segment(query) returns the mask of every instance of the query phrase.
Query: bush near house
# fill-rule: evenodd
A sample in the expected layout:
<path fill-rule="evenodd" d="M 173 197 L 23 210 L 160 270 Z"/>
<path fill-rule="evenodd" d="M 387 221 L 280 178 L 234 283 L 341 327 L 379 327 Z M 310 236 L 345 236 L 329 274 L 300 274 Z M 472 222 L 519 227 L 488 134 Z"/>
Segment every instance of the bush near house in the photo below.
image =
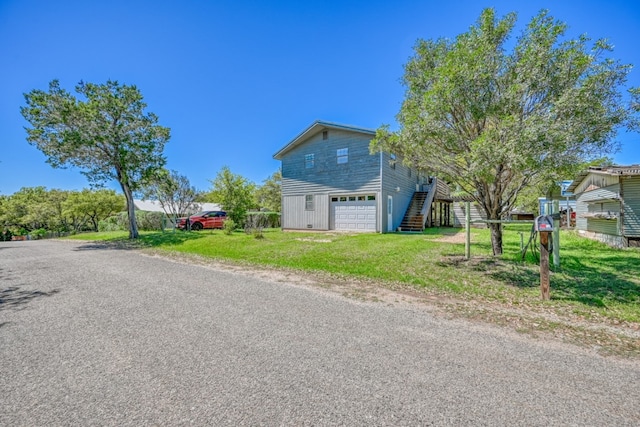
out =
<path fill-rule="evenodd" d="M 0 235 L 0 241 L 11 241 L 13 236 L 12 232 L 8 229 L 4 229 Z"/>

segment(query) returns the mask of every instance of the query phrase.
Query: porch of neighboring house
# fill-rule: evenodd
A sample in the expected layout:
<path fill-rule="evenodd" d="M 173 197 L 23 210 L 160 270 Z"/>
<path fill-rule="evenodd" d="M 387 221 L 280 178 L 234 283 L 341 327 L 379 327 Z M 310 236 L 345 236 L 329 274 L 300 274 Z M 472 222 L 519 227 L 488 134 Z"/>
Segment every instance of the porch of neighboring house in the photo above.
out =
<path fill-rule="evenodd" d="M 450 196 L 450 188 L 445 182 L 434 177 L 431 177 L 428 184 L 424 184 L 421 190 L 414 193 L 398 230 L 404 232 L 422 232 L 425 228 L 432 227 L 451 227 L 454 225 L 452 204 L 454 202 Z"/>

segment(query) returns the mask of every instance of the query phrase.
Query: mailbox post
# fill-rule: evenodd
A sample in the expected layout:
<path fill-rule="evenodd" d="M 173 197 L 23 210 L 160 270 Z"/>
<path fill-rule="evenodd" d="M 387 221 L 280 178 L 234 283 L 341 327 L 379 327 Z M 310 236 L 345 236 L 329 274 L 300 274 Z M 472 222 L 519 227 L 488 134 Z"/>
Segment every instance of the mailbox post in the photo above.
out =
<path fill-rule="evenodd" d="M 539 216 L 535 219 L 534 228 L 539 233 L 540 239 L 540 278 L 541 296 L 543 300 L 550 300 L 550 286 L 549 251 L 549 234 L 554 231 L 554 223 L 551 215 L 545 215 L 543 216 Z"/>

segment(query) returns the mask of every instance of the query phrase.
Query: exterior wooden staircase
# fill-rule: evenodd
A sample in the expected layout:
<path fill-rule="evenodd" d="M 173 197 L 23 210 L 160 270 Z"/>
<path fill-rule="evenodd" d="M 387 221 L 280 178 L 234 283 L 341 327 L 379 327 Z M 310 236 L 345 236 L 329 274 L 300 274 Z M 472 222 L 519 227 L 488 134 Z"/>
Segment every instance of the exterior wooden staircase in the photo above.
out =
<path fill-rule="evenodd" d="M 423 232 L 431 211 L 431 206 L 438 191 L 438 179 L 432 176 L 430 184 L 423 189 L 426 191 L 416 191 L 414 194 L 400 226 L 400 230 L 403 232 Z"/>
<path fill-rule="evenodd" d="M 424 231 L 424 225 L 426 221 L 425 215 L 422 213 L 425 202 L 427 200 L 428 192 L 421 191 L 423 192 L 415 192 L 401 223 L 400 227 L 401 231 L 420 232 Z"/>

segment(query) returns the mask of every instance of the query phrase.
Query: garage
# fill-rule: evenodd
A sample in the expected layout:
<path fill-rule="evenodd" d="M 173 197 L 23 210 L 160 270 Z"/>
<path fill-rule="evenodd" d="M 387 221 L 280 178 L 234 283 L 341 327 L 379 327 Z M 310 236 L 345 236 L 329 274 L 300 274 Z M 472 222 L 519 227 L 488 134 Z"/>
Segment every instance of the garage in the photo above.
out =
<path fill-rule="evenodd" d="M 375 195 L 352 195 L 348 196 L 331 196 L 331 229 L 346 231 L 369 231 L 373 232 L 377 231 L 376 211 L 377 207 Z"/>

